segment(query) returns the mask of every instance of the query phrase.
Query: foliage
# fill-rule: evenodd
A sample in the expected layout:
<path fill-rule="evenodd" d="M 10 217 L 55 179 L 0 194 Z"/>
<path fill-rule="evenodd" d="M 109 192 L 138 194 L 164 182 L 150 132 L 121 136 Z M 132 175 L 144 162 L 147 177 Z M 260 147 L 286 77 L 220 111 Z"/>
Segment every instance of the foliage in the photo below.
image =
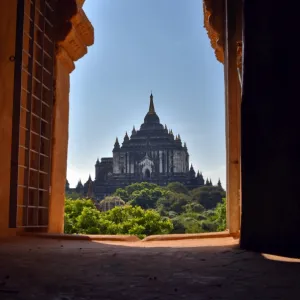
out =
<path fill-rule="evenodd" d="M 170 183 L 166 186 L 162 187 L 152 183 L 144 182 L 132 184 L 122 189 L 117 189 L 113 196 L 106 197 L 101 203 L 106 203 L 115 202 L 116 198 L 120 202 L 122 206 L 117 206 L 105 212 L 100 207 L 101 212 L 97 210 L 92 200 L 66 199 L 65 218 L 65 233 L 71 233 L 100 234 L 132 234 L 142 237 L 153 234 L 174 233 L 196 233 L 218 231 L 222 231 L 226 229 L 226 205 L 225 192 L 221 186 L 205 186 L 189 191 L 185 186 L 178 182 Z"/>
<path fill-rule="evenodd" d="M 151 209 L 155 208 L 155 205 L 157 201 L 164 193 L 164 191 L 156 187 L 157 188 L 151 189 L 146 188 L 141 190 L 136 190 L 131 194 L 129 203 L 134 206 L 139 206 L 143 208 L 144 209 Z"/>
<path fill-rule="evenodd" d="M 221 203 L 218 203 L 218 204 L 215 210 L 216 217 L 216 221 L 218 225 L 217 230 L 218 231 L 224 231 L 226 228 L 226 198 L 223 198 Z"/>
<path fill-rule="evenodd" d="M 202 186 L 191 191 L 192 202 L 193 201 L 199 203 L 205 207 L 205 209 L 212 209 L 216 207 L 218 203 L 222 203 L 222 199 L 226 197 L 226 195 L 225 191 L 221 188 L 217 186 Z"/>
<path fill-rule="evenodd" d="M 119 188 L 115 191 L 114 195 L 117 196 L 119 196 L 123 201 L 128 202 L 129 200 L 129 196 L 127 190 L 120 188 Z"/>
<path fill-rule="evenodd" d="M 170 233 L 173 228 L 172 222 L 168 219 L 162 218 L 157 211 L 151 209 L 145 210 L 138 206 L 133 207 L 129 205 L 122 207 L 116 207 L 111 210 L 107 211 L 106 213 L 102 213 L 100 225 L 102 233 L 109 234 L 127 234 L 136 235 L 142 238 L 148 235 Z"/>
<path fill-rule="evenodd" d="M 65 195 L 67 199 L 71 199 L 74 200 L 79 199 L 83 196 L 76 192 L 66 192 L 66 195 Z"/>
<path fill-rule="evenodd" d="M 100 211 L 105 211 L 114 208 L 116 206 L 124 206 L 125 204 L 125 202 L 118 196 L 107 196 L 101 201 L 99 205 Z"/>
<path fill-rule="evenodd" d="M 185 187 L 182 183 L 176 182 L 172 182 L 168 184 L 166 188 L 168 190 L 175 193 L 181 193 L 187 195 L 189 195 L 189 191 L 186 186 Z"/>
<path fill-rule="evenodd" d="M 226 198 L 223 198 L 221 203 L 218 203 L 217 206 L 211 215 L 207 218 L 216 225 L 216 227 L 214 231 L 224 231 L 226 228 Z"/>
<path fill-rule="evenodd" d="M 157 202 L 156 203 L 156 207 L 159 212 L 163 215 L 166 215 L 168 211 L 173 211 L 177 213 L 181 213 L 185 211 L 185 207 L 190 203 L 190 197 L 184 194 L 180 194 L 169 191 L 165 193 L 164 197 L 159 198 Z"/>
<path fill-rule="evenodd" d="M 138 206 L 133 207 L 129 205 L 123 206 L 118 206 L 106 212 L 101 212 L 97 210 L 94 204 L 91 200 L 81 199 L 74 200 L 66 199 L 65 212 L 65 233 L 96 234 L 125 234 L 136 235 L 142 238 L 148 235 L 170 233 L 173 229 L 173 224 L 170 219 L 161 217 L 157 211 L 149 209 L 150 210 L 145 210 Z"/>
<path fill-rule="evenodd" d="M 64 216 L 65 224 L 65 233 L 99 233 L 90 231 L 97 231 L 90 228 L 94 228 L 97 219 L 99 219 L 100 213 L 96 208 L 92 200 L 80 199 L 74 200 L 70 199 L 66 199 L 65 204 L 65 212 Z"/>

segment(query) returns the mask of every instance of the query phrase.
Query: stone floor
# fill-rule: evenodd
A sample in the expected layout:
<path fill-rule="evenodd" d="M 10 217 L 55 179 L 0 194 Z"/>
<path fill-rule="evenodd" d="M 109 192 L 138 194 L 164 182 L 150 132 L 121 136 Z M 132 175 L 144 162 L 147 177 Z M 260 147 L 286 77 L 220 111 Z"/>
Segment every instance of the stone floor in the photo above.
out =
<path fill-rule="evenodd" d="M 26 300 L 35 299 L 51 300 L 90 299 L 137 299 L 141 300 L 160 299 L 244 299 L 282 299 L 287 300 L 300 298 L 300 286 L 299 282 L 300 268 L 300 260 L 258 254 L 240 250 L 237 245 L 237 241 L 230 238 L 158 242 L 117 242 L 66 241 L 22 237 L 7 241 L 0 241 L 0 299 Z"/>

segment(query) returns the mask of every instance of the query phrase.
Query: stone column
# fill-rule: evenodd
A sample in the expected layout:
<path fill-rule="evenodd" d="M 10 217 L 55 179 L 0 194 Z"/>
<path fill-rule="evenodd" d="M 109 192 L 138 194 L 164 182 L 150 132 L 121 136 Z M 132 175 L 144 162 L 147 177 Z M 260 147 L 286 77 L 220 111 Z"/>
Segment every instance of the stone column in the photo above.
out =
<path fill-rule="evenodd" d="M 162 173 L 163 172 L 162 159 L 162 151 L 159 151 L 159 173 Z"/>
<path fill-rule="evenodd" d="M 0 198 L 0 236 L 15 235 L 15 229 L 9 229 L 9 214 L 10 192 L 11 151 L 12 131 L 13 91 L 14 93 L 14 71 L 15 63 L 9 59 L 14 56 L 15 52 L 16 23 L 17 5 L 17 0 L 0 0 L 0 11 L 2 11 L 0 22 L 0 42 L 1 46 L 0 57 L 0 146 Z"/>
<path fill-rule="evenodd" d="M 48 233 L 63 233 L 64 229 L 64 220 L 65 188 L 67 164 L 68 138 L 69 114 L 69 105 L 70 73 L 75 69 L 74 62 L 84 56 L 87 52 L 87 46 L 93 45 L 94 39 L 94 35 L 93 28 L 82 9 L 83 1 L 77 1 L 77 12 L 70 20 L 72 24 L 71 29 L 63 41 L 57 43 L 56 72 L 56 87 L 54 111 L 53 137 L 52 144 L 52 159 L 51 182 L 51 191 L 49 209 L 49 218 Z"/>
<path fill-rule="evenodd" d="M 127 156 L 127 168 L 129 175 L 131 173 L 130 166 L 130 154 L 128 151 Z"/>
<path fill-rule="evenodd" d="M 225 90 L 226 129 L 227 171 L 227 226 L 230 233 L 235 234 L 239 233 L 240 227 L 240 184 L 241 170 L 240 161 L 241 149 L 240 144 L 241 126 L 240 119 L 241 97 L 241 92 L 237 68 L 237 32 L 236 28 L 241 24 L 237 24 L 237 1 L 233 1 L 225 0 L 225 43 L 224 56 Z"/>
<path fill-rule="evenodd" d="M 68 137 L 69 115 L 69 108 L 70 74 L 74 68 L 74 64 L 64 49 L 60 48 L 57 55 L 56 64 L 56 81 L 55 102 L 53 111 L 54 113 L 53 136 L 52 141 L 52 161 L 51 184 L 51 190 L 49 212 L 49 225 L 48 229 L 49 233 L 62 233 L 64 225 L 64 208 L 65 186 L 67 167 Z"/>

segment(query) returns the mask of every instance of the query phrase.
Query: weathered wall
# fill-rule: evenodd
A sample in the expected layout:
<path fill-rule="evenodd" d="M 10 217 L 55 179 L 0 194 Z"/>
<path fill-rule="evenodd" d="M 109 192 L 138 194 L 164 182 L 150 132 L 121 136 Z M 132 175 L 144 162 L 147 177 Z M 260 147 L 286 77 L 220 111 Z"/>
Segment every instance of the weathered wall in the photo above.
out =
<path fill-rule="evenodd" d="M 300 176 L 300 164 L 299 155 L 300 151 L 299 132 L 299 76 L 300 64 L 297 54 L 297 50 L 291 42 L 298 37 L 298 11 L 279 2 L 254 0 L 245 0 L 244 5 L 244 63 L 242 109 L 242 213 L 241 244 L 243 248 L 286 255 L 300 255 L 300 241 L 299 237 L 300 219 L 300 202 L 298 189 Z"/>
<path fill-rule="evenodd" d="M 12 122 L 13 95 L 14 85 L 14 68 L 15 64 L 9 58 L 15 54 L 15 46 L 17 2 L 16 0 L 0 0 L 0 11 L 5 13 L 1 14 L 0 23 L 0 103 L 0 183 L 0 236 L 3 235 L 13 234 L 15 230 L 9 230 L 8 227 L 9 207 L 10 187 L 11 148 Z"/>

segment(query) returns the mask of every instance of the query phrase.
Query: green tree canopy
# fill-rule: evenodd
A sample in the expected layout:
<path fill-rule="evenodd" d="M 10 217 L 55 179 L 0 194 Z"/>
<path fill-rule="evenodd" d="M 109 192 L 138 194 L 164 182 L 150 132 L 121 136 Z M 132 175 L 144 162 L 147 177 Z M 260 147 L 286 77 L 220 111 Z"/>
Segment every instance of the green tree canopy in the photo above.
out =
<path fill-rule="evenodd" d="M 66 199 L 65 204 L 65 212 L 64 216 L 65 228 L 65 233 L 99 233 L 99 230 L 96 229 L 96 225 L 100 217 L 100 212 L 96 208 L 92 200 L 80 199 L 74 200 Z"/>
<path fill-rule="evenodd" d="M 148 235 L 171 233 L 173 229 L 173 224 L 169 218 L 162 217 L 158 212 L 152 209 L 145 210 L 138 206 L 133 207 L 129 205 L 121 206 L 117 206 L 105 212 L 101 212 L 97 210 L 93 202 L 94 201 L 84 199 L 82 200 L 68 200 L 67 198 L 65 206 L 65 233 L 96 234 L 125 234 L 136 235 L 142 238 Z"/>
<path fill-rule="evenodd" d="M 116 206 L 124 206 L 125 204 L 125 203 L 119 196 L 113 195 L 114 196 L 109 196 L 105 197 L 99 204 L 99 207 L 101 211 L 106 211 L 111 209 L 115 207 Z"/>
<path fill-rule="evenodd" d="M 173 211 L 177 213 L 181 213 L 185 211 L 185 207 L 189 202 L 190 204 L 191 199 L 190 197 L 184 194 L 180 194 L 169 191 L 163 195 L 163 196 L 159 198 L 156 204 L 156 209 L 164 215 L 169 211 Z"/>
<path fill-rule="evenodd" d="M 167 191 L 168 190 L 176 193 L 181 193 L 187 195 L 189 195 L 189 191 L 186 186 L 185 187 L 182 183 L 176 182 L 172 182 L 170 183 L 166 186 Z"/>
<path fill-rule="evenodd" d="M 82 195 L 76 192 L 66 192 L 66 195 L 65 195 L 67 199 L 75 200 L 78 199 L 82 198 Z"/>
<path fill-rule="evenodd" d="M 217 186 L 202 186 L 191 191 L 191 193 L 192 201 L 200 203 L 205 209 L 212 209 L 216 207 L 218 203 L 221 203 L 223 198 L 226 197 L 225 191 L 221 188 Z"/>

